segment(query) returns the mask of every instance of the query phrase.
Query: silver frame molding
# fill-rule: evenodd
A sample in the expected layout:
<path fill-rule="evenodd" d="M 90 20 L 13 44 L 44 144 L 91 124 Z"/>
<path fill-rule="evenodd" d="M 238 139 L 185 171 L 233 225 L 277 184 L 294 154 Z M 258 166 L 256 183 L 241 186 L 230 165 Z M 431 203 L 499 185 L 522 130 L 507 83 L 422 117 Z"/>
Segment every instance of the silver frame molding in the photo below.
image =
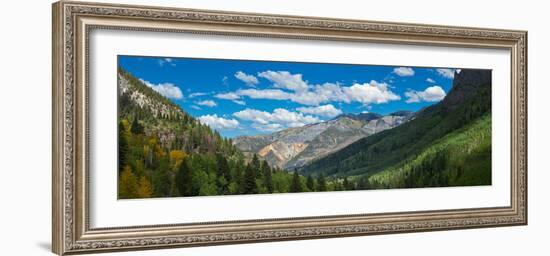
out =
<path fill-rule="evenodd" d="M 53 235 L 52 250 L 59 255 L 92 252 L 258 242 L 411 232 L 521 225 L 527 225 L 527 31 L 520 31 L 352 20 L 199 10 L 62 1 L 53 4 L 53 86 L 52 90 L 53 132 L 52 150 Z M 95 29 L 103 29 L 216 34 L 256 37 L 346 41 L 504 49 L 511 51 L 511 181 L 511 205 L 506 207 L 367 214 L 221 222 L 93 229 L 89 226 L 87 181 L 88 173 L 88 46 L 89 32 Z"/>

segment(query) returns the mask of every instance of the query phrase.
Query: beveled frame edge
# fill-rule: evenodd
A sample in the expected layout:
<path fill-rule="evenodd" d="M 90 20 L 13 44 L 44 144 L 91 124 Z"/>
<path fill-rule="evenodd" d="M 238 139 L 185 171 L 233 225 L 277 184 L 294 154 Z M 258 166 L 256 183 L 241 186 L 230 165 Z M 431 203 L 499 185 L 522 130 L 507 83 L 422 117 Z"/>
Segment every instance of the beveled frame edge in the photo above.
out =
<path fill-rule="evenodd" d="M 52 109 L 53 115 L 52 126 L 52 204 L 52 250 L 60 255 L 65 254 L 119 250 L 208 245 L 362 235 L 488 227 L 527 224 L 527 31 L 519 31 L 351 20 L 201 10 L 61 1 L 53 4 L 52 81 Z M 87 166 L 87 99 L 86 40 L 89 29 L 110 27 L 145 30 L 179 32 L 183 31 L 199 33 L 332 40 L 385 42 L 389 43 L 499 48 L 510 49 L 512 54 L 511 90 L 512 110 L 511 207 L 505 207 L 417 212 L 387 213 L 363 215 L 327 216 L 284 219 L 242 221 L 218 223 L 203 223 L 191 225 L 173 225 L 103 229 L 90 229 L 87 220 L 86 176 Z"/>

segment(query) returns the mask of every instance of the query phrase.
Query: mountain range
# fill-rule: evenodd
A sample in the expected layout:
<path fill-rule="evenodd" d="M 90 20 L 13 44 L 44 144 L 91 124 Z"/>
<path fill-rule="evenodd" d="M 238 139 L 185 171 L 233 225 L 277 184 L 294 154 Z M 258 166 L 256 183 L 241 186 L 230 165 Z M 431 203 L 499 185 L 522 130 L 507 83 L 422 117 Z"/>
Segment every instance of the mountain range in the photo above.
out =
<path fill-rule="evenodd" d="M 323 122 L 305 125 L 306 126 L 291 128 L 270 134 L 264 135 L 236 137 L 233 141 L 234 145 L 249 157 L 255 154 L 264 159 L 272 166 L 276 166 L 283 169 L 292 170 L 303 166 L 316 159 L 324 157 L 343 148 L 360 139 L 371 135 L 400 125 L 414 118 L 414 113 L 409 111 L 400 111 L 384 116 L 375 113 L 343 114 L 333 119 Z"/>

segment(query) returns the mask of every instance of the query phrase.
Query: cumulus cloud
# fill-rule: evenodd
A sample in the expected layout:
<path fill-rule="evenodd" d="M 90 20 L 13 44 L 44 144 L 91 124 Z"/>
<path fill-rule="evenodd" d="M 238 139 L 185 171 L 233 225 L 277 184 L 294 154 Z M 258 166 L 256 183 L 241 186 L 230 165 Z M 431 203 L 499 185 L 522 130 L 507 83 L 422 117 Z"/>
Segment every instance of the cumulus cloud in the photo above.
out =
<path fill-rule="evenodd" d="M 207 125 L 212 128 L 218 130 L 223 130 L 234 129 L 238 127 L 239 127 L 239 123 L 237 120 L 233 119 L 227 119 L 222 117 L 218 117 L 215 113 L 214 115 L 205 115 L 201 116 L 198 118 L 201 123 Z"/>
<path fill-rule="evenodd" d="M 199 101 L 195 103 L 202 106 L 214 107 L 218 105 L 217 104 L 215 101 L 209 100 L 205 100 L 203 101 Z"/>
<path fill-rule="evenodd" d="M 268 112 L 252 109 L 247 108 L 247 109 L 237 112 L 236 112 L 232 115 L 242 120 L 249 121 L 251 121 L 255 123 L 264 124 L 268 124 L 271 120 L 271 114 Z"/>
<path fill-rule="evenodd" d="M 399 76 L 403 77 L 408 76 L 413 76 L 415 73 L 413 69 L 409 67 L 397 67 L 399 68 L 394 68 L 393 73 L 394 73 Z"/>
<path fill-rule="evenodd" d="M 335 108 L 332 104 L 326 104 L 328 105 L 324 105 L 316 107 L 303 107 L 297 108 L 298 111 L 305 114 L 310 114 L 315 115 L 332 118 L 333 117 L 337 116 L 343 113 L 340 109 Z"/>
<path fill-rule="evenodd" d="M 155 91 L 164 96 L 171 99 L 181 99 L 183 98 L 183 94 L 179 87 L 171 83 L 166 83 L 154 84 L 148 81 L 141 79 L 140 80 L 141 82 Z"/>
<path fill-rule="evenodd" d="M 435 83 L 435 80 L 431 79 L 433 78 L 428 78 L 427 77 L 426 82 L 431 83 Z"/>
<path fill-rule="evenodd" d="M 373 103 L 379 104 L 401 99 L 402 98 L 391 91 L 386 83 L 380 83 L 373 80 L 369 83 L 359 84 L 355 84 L 350 87 L 343 87 L 344 92 L 352 101 L 356 101 L 362 103 L 366 105 Z"/>
<path fill-rule="evenodd" d="M 241 71 L 237 71 L 234 76 L 238 79 L 242 81 L 247 85 L 250 86 L 254 86 L 259 83 L 258 79 L 255 76 L 247 74 Z"/>
<path fill-rule="evenodd" d="M 235 100 L 241 97 L 248 97 L 254 99 L 289 100 L 303 105 L 314 106 L 329 102 L 343 102 L 347 103 L 354 102 L 359 102 L 363 104 L 375 104 L 386 103 L 390 101 L 399 100 L 399 96 L 392 92 L 386 83 L 380 83 L 373 80 L 369 83 L 359 84 L 355 84 L 350 87 L 345 87 L 332 83 L 328 83 L 312 86 L 311 90 L 291 92 L 287 92 L 279 89 L 245 89 L 230 93 L 219 94 L 214 97 L 224 99 Z"/>
<path fill-rule="evenodd" d="M 269 70 L 267 71 L 258 73 L 258 76 L 267 79 L 273 83 L 274 87 L 279 88 L 286 89 L 299 92 L 308 90 L 308 86 L 307 82 L 303 81 L 302 74 L 292 74 L 287 71 L 273 71 Z"/>
<path fill-rule="evenodd" d="M 267 112 L 254 109 L 246 109 L 235 113 L 232 115 L 244 121 L 248 121 L 253 122 L 252 127 L 256 128 L 255 129 L 264 131 L 281 129 L 291 127 L 299 127 L 303 126 L 307 124 L 316 123 L 322 121 L 318 118 L 310 115 L 305 115 L 301 113 L 295 112 L 280 108 L 275 109 L 272 113 Z"/>
<path fill-rule="evenodd" d="M 453 79 L 454 77 L 455 71 L 454 69 L 450 69 L 440 68 L 441 69 L 436 69 L 437 73 L 441 76 L 448 79 Z"/>
<path fill-rule="evenodd" d="M 424 101 L 425 102 L 436 102 L 441 100 L 445 98 L 446 94 L 444 90 L 439 86 L 432 86 L 427 88 L 423 91 L 416 91 L 412 90 L 405 92 L 405 96 L 409 99 L 406 100 L 407 103 L 416 103 Z"/>

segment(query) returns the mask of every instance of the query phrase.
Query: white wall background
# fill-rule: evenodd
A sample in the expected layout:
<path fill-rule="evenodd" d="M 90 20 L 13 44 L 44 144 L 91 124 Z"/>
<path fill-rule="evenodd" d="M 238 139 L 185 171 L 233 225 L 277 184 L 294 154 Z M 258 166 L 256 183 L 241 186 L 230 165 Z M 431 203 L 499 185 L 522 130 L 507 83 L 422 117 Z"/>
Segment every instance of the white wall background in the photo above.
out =
<path fill-rule="evenodd" d="M 546 26 L 550 21 L 544 1 L 485 1 L 461 0 L 452 2 L 415 0 L 373 1 L 340 0 L 336 1 L 302 0 L 228 0 L 176 1 L 118 0 L 117 2 L 240 11 L 406 22 L 516 29 L 529 30 L 529 38 L 529 222 L 529 226 L 360 237 L 222 246 L 121 253 L 111 255 L 341 255 L 348 253 L 354 255 L 376 254 L 397 255 L 401 254 L 412 255 L 548 255 L 550 250 L 545 243 L 550 242 L 547 230 L 550 226 L 549 186 L 550 176 L 545 160 L 550 127 L 547 115 L 550 105 L 548 98 L 550 91 L 547 81 L 547 60 L 550 56 L 550 34 Z M 9 1 L 2 5 L 0 52 L 0 193 L 1 199 L 0 222 L 0 255 L 50 255 L 51 192 L 51 42 L 51 21 L 50 1 Z M 112 2 L 112 0 L 98 0 L 102 2 Z"/>

